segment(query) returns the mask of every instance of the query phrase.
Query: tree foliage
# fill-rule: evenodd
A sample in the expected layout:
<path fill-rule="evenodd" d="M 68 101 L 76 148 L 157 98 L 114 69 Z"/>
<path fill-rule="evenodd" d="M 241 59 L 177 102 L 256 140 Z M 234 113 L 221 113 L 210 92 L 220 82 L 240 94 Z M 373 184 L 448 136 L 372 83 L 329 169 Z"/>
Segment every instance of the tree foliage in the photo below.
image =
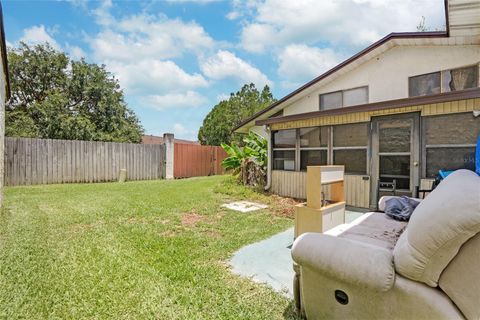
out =
<path fill-rule="evenodd" d="M 245 119 L 251 116 L 276 101 L 273 97 L 269 87 L 265 86 L 261 92 L 258 91 L 253 83 L 246 84 L 237 92 L 230 95 L 229 99 L 219 102 L 210 112 L 205 118 L 202 125 L 199 130 L 198 138 L 201 143 L 205 145 L 221 145 L 221 143 L 229 144 L 234 141 L 242 145 L 242 135 L 232 133 L 232 129 L 239 124 Z"/>
<path fill-rule="evenodd" d="M 140 142 L 143 130 L 136 115 L 128 108 L 118 81 L 102 66 L 88 63 L 83 59 L 76 61 L 71 60 L 66 54 L 57 51 L 47 44 L 30 47 L 22 42 L 18 48 L 9 49 L 8 55 L 10 80 L 12 95 L 10 102 L 6 109 L 6 136 L 13 136 L 77 140 L 115 141 L 120 142 Z"/>

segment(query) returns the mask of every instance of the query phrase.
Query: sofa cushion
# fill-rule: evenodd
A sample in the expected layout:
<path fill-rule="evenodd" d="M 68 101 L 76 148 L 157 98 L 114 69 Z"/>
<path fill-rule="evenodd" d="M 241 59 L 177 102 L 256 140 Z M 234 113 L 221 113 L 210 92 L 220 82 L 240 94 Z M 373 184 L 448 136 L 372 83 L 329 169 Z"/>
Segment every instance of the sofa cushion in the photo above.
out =
<path fill-rule="evenodd" d="M 480 299 L 480 232 L 478 234 L 466 242 L 461 248 L 459 252 L 442 273 L 439 280 L 439 287 L 444 291 L 463 313 L 467 319 L 480 319 L 480 309 L 479 305 Z"/>
<path fill-rule="evenodd" d="M 441 273 L 458 252 L 461 246 L 470 238 L 480 231 L 480 177 L 470 170 L 458 170 L 451 174 L 417 206 L 406 229 L 399 239 L 394 249 L 394 261 L 396 270 L 399 274 L 416 281 L 421 281 L 432 287 L 436 287 Z"/>
<path fill-rule="evenodd" d="M 373 245 L 387 249 L 392 251 L 400 235 L 406 227 L 407 223 L 402 221 L 397 221 L 387 216 L 386 214 L 377 212 L 366 214 L 352 222 L 351 225 L 338 235 L 338 237 L 346 238 Z"/>

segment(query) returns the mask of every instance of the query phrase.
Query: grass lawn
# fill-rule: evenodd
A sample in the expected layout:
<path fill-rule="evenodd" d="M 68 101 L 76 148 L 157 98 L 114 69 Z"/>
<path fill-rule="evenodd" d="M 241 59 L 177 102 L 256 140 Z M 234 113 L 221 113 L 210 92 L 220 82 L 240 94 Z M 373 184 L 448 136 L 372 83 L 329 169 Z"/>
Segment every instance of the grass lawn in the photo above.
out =
<path fill-rule="evenodd" d="M 233 252 L 245 245 L 268 237 L 293 225 L 277 199 L 263 195 L 237 185 L 227 175 L 171 181 L 153 181 L 116 183 L 36 186 L 6 188 L 4 207 L 0 217 L 0 317 L 12 319 L 66 318 L 127 319 L 135 318 L 166 319 L 294 319 L 291 302 L 266 287 L 231 274 L 226 263 Z M 219 208 L 223 202 L 236 199 L 248 199 L 271 204 L 271 208 L 246 215 Z"/>

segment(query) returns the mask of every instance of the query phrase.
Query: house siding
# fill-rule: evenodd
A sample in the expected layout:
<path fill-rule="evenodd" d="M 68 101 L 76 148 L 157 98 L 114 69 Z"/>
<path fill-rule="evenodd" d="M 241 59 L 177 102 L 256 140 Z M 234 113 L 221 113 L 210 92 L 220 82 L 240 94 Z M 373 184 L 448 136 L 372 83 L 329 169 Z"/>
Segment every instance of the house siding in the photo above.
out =
<path fill-rule="evenodd" d="M 480 45 L 466 45 L 464 46 L 396 46 L 380 54 L 354 69 L 338 77 L 330 76 L 330 82 L 326 83 L 322 87 L 299 99 L 284 108 L 284 116 L 315 111 L 319 111 L 319 95 L 331 92 L 364 86 L 368 86 L 369 103 L 405 98 L 408 98 L 408 78 L 412 76 L 457 68 L 480 63 Z"/>
<path fill-rule="evenodd" d="M 318 117 L 308 119 L 291 121 L 280 123 L 271 124 L 271 130 L 278 130 L 317 126 L 332 125 L 366 122 L 370 121 L 372 116 L 377 116 L 417 112 L 421 112 L 421 116 L 429 116 L 465 112 L 476 110 L 480 110 L 480 98 L 468 99 L 448 102 L 422 105 L 387 109 L 362 112 L 356 112 L 347 114 L 330 116 Z"/>

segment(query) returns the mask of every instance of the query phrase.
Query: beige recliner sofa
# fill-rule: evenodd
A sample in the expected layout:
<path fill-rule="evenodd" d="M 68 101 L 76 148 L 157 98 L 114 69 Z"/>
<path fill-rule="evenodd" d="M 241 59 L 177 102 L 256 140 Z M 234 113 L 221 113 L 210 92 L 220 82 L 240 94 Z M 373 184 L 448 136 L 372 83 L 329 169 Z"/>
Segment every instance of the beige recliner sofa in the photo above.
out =
<path fill-rule="evenodd" d="M 459 170 L 450 175 L 430 194 L 420 203 L 413 213 L 409 223 L 396 221 L 379 212 L 365 214 L 349 225 L 342 225 L 324 234 L 314 233 L 303 234 L 293 243 L 292 252 L 296 273 L 294 284 L 296 305 L 307 319 L 480 319 L 480 177 L 471 171 Z M 383 199 L 379 205 L 381 210 L 384 206 Z"/>

